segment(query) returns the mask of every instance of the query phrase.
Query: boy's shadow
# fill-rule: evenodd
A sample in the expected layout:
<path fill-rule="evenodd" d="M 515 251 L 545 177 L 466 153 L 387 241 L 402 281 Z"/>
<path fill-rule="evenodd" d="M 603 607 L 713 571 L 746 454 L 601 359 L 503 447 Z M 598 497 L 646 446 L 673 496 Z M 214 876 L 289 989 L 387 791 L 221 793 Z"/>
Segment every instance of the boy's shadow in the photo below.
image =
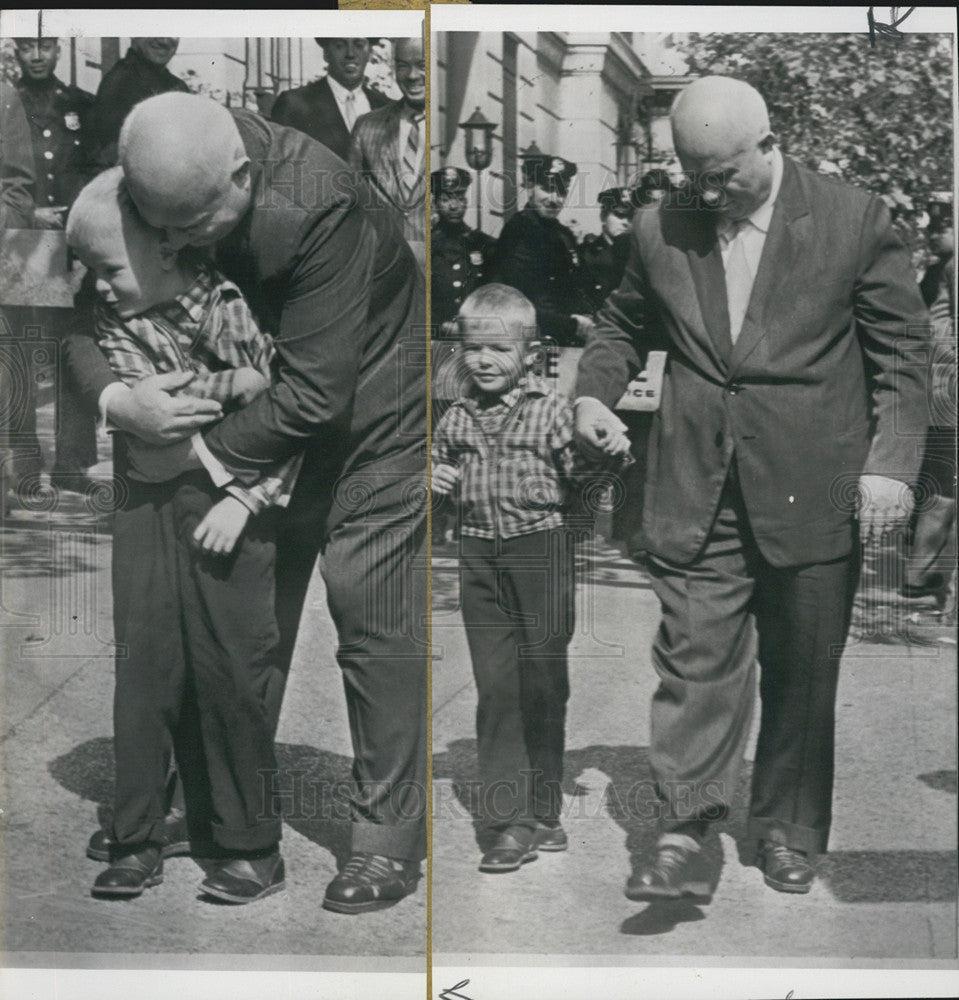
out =
<path fill-rule="evenodd" d="M 280 794 L 284 823 L 334 856 L 338 867 L 342 866 L 350 855 L 351 827 L 347 798 L 351 777 L 351 758 L 303 744 L 278 743 L 276 747 L 278 770 L 273 786 Z M 106 828 L 111 820 L 114 777 L 113 741 L 106 736 L 85 741 L 49 763 L 49 772 L 65 789 L 86 800 L 96 803 L 98 822 Z"/>
<path fill-rule="evenodd" d="M 637 874 L 654 850 L 659 832 L 657 821 L 659 806 L 646 747 L 595 745 L 566 752 L 564 759 L 564 822 L 596 818 L 604 813 L 624 831 L 632 874 Z M 481 852 L 489 848 L 491 837 L 484 824 L 478 784 L 475 740 L 461 739 L 450 743 L 446 751 L 433 756 L 433 779 L 450 781 L 457 799 L 472 817 L 476 842 Z M 715 892 L 725 864 L 723 847 L 718 833 L 726 833 L 737 842 L 740 863 L 755 864 L 754 849 L 746 839 L 745 821 L 748 805 L 751 765 L 746 765 L 735 793 L 730 816 L 713 824 L 704 843 L 697 875 Z M 623 934 L 651 935 L 669 932 L 679 923 L 703 919 L 704 913 L 691 902 L 654 903 L 622 924 Z M 588 771 L 598 771 L 610 779 L 601 796 L 590 795 L 590 790 L 578 784 L 576 778 Z"/>

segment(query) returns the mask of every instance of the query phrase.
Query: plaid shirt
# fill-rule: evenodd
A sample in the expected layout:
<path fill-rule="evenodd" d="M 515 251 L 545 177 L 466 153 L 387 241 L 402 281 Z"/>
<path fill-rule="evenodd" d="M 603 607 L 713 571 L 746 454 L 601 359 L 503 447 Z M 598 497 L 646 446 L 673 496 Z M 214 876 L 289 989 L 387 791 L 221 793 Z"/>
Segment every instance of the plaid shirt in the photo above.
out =
<path fill-rule="evenodd" d="M 227 406 L 236 399 L 235 382 L 237 368 L 252 367 L 270 381 L 270 364 L 274 351 L 272 339 L 260 330 L 238 287 L 214 270 L 203 266 L 193 284 L 174 300 L 155 306 L 136 316 L 122 320 L 111 305 L 101 299 L 94 314 L 97 339 L 115 375 L 129 385 L 156 373 L 191 371 L 197 376 L 184 391 L 196 397 L 214 399 Z M 302 460 L 300 455 L 278 464 L 251 486 L 227 485 L 226 490 L 239 499 L 255 514 L 272 505 L 286 506 Z M 150 448 L 128 435 L 131 461 L 135 471 L 137 450 Z"/>
<path fill-rule="evenodd" d="M 531 374 L 518 385 L 488 405 L 479 392 L 471 392 L 453 404 L 433 431 L 432 462 L 454 466 L 459 470 L 458 499 L 462 514 L 461 533 L 482 538 L 510 538 L 563 525 L 572 482 L 584 466 L 573 446 L 573 418 L 571 406 L 546 381 Z"/>

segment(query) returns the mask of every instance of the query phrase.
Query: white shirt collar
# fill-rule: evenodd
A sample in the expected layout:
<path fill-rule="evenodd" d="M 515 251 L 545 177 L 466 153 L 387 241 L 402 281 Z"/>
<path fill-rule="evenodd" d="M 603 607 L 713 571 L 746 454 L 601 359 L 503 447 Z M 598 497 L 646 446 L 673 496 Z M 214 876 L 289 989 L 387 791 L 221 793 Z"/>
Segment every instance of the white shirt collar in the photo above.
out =
<path fill-rule="evenodd" d="M 348 96 L 352 95 L 355 97 L 362 93 L 362 83 L 354 90 L 348 89 L 328 74 L 327 81 L 335 98 L 339 104 L 343 104 L 346 100 Z"/>

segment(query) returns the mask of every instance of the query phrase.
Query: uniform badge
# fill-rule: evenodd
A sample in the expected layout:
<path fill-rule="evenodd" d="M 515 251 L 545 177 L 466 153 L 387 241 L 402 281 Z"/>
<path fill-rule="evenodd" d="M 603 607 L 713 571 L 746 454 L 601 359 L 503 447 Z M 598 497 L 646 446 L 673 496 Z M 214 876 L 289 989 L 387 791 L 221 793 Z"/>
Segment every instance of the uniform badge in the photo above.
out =
<path fill-rule="evenodd" d="M 78 114 L 75 112 L 67 112 L 64 116 L 64 123 L 67 129 L 74 131 L 78 131 L 80 128 L 80 120 Z"/>
<path fill-rule="evenodd" d="M 578 267 L 579 265 L 578 256 L 575 250 L 571 250 L 570 255 L 571 261 L 574 267 Z"/>
<path fill-rule="evenodd" d="M 456 168 L 451 167 L 447 167 L 444 171 L 443 177 L 444 187 L 451 189 L 455 187 L 458 183 L 459 178 Z"/>
<path fill-rule="evenodd" d="M 474 266 L 480 266 L 484 263 L 483 259 L 483 255 L 481 251 L 475 250 L 470 252 L 470 263 Z"/>

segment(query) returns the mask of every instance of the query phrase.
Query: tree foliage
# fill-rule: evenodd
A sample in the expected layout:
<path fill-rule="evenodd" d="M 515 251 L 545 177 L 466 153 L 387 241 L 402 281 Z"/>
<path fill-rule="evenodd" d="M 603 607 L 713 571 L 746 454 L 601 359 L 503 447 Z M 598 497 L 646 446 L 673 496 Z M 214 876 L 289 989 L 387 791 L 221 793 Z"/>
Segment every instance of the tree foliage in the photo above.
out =
<path fill-rule="evenodd" d="M 731 75 L 750 82 L 766 99 L 773 127 L 784 151 L 809 167 L 866 188 L 880 195 L 893 212 L 896 226 L 918 263 L 925 252 L 926 207 L 931 193 L 954 190 L 952 99 L 954 56 L 950 35 L 908 34 L 899 42 L 881 38 L 873 49 L 866 34 L 729 34 L 691 35 L 680 47 L 689 60 L 690 73 Z"/>

